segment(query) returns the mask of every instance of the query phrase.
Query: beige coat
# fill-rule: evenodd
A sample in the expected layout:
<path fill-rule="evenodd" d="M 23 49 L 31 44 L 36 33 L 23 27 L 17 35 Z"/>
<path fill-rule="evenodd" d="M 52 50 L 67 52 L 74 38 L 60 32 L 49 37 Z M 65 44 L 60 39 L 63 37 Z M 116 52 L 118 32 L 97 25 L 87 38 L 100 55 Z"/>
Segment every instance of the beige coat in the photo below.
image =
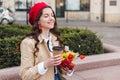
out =
<path fill-rule="evenodd" d="M 25 38 L 22 42 L 20 46 L 21 50 L 21 64 L 20 75 L 22 79 L 23 80 L 54 80 L 54 67 L 49 67 L 47 71 L 44 75 L 40 75 L 38 72 L 37 68 L 37 64 L 45 60 L 49 57 L 50 57 L 49 49 L 48 48 L 46 43 L 41 37 L 40 35 L 39 38 L 40 42 L 38 46 L 39 50 L 40 51 L 34 54 L 34 52 L 33 54 L 35 47 L 35 40 L 31 38 Z M 59 45 L 59 42 L 55 39 L 57 39 L 54 35 L 50 35 L 52 36 L 52 40 L 53 46 L 55 46 Z"/>

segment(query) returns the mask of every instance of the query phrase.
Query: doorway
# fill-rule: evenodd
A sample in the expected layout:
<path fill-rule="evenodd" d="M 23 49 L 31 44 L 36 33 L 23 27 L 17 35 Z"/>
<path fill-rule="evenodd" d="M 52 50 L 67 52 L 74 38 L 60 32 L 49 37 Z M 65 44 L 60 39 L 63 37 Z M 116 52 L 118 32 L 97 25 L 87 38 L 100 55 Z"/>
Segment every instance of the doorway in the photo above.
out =
<path fill-rule="evenodd" d="M 62 17 L 60 18 L 64 17 L 65 6 L 65 2 L 64 1 L 66 0 L 56 0 L 56 16 L 58 17 Z"/>

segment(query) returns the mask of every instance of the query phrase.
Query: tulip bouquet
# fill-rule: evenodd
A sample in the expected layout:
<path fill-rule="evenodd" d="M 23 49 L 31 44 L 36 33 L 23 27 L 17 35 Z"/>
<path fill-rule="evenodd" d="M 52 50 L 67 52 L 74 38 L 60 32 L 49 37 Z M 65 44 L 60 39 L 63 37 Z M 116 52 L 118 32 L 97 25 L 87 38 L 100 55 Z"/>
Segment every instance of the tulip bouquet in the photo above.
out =
<path fill-rule="evenodd" d="M 60 65 L 57 66 L 60 68 L 66 68 L 66 66 L 69 70 L 73 70 L 73 69 L 75 65 L 73 62 L 73 58 L 74 59 L 76 55 L 77 54 L 71 51 L 65 51 L 64 53 L 63 51 L 62 57 L 62 61 Z M 82 61 L 85 57 L 85 55 L 79 55 L 79 57 Z"/>
<path fill-rule="evenodd" d="M 69 70 L 73 70 L 73 69 L 75 65 L 73 62 L 73 60 L 75 57 L 75 53 L 73 52 L 65 51 L 64 53 L 63 51 L 62 57 L 62 61 L 60 65 L 58 65 L 58 67 L 62 68 L 60 67 L 66 68 L 66 66 Z"/>

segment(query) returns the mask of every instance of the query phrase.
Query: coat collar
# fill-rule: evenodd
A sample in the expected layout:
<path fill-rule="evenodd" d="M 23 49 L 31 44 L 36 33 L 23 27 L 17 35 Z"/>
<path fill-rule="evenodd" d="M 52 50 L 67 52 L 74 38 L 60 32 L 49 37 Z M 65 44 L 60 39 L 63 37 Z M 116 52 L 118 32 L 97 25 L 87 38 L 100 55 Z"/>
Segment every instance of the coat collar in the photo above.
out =
<path fill-rule="evenodd" d="M 56 41 L 57 39 L 57 38 L 54 34 L 50 33 L 51 37 L 51 38 L 52 41 Z M 41 33 L 38 37 L 38 38 L 41 44 L 44 40 L 41 35 Z"/>

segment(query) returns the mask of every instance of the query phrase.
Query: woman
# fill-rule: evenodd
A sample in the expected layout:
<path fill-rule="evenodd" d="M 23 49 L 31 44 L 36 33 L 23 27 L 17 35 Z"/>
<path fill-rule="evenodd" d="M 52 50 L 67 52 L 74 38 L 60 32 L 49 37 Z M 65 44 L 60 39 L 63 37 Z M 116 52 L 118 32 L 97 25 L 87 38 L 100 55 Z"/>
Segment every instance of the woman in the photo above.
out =
<path fill-rule="evenodd" d="M 23 80 L 60 80 L 57 74 L 58 72 L 57 68 L 55 66 L 59 65 L 61 62 L 61 60 L 62 56 L 60 55 L 53 56 L 52 50 L 53 46 L 59 46 L 63 47 L 62 40 L 60 38 L 60 33 L 58 32 L 56 20 L 55 14 L 52 9 L 49 5 L 43 2 L 39 2 L 41 3 L 37 3 L 32 7 L 31 8 L 29 14 L 29 21 L 32 26 L 32 32 L 30 34 L 26 35 L 26 37 L 22 40 L 20 44 L 21 58 L 21 66 L 20 75 L 22 79 Z"/>

